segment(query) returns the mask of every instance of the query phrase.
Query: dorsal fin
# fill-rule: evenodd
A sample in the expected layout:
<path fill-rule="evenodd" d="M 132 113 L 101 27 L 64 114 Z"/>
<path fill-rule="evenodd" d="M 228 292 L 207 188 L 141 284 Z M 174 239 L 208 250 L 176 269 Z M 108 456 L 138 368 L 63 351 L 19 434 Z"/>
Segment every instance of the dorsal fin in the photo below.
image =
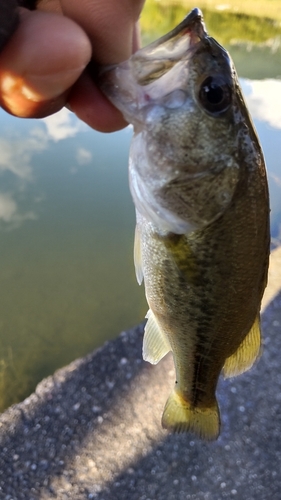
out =
<path fill-rule="evenodd" d="M 251 368 L 258 357 L 260 352 L 261 341 L 260 326 L 260 319 L 258 315 L 252 327 L 247 335 L 239 346 L 236 352 L 232 355 L 226 359 L 223 369 L 223 374 L 225 378 L 233 377 L 238 375 L 246 371 Z"/>
<path fill-rule="evenodd" d="M 135 230 L 134 251 L 134 259 L 135 271 L 138 284 L 141 285 L 143 278 L 142 262 L 141 251 L 141 241 L 140 232 L 137 224 Z"/>
<path fill-rule="evenodd" d="M 171 349 L 171 347 L 166 335 L 162 331 L 159 326 L 152 311 L 150 309 L 145 317 L 149 319 L 146 324 L 143 342 L 143 359 L 153 364 L 157 364 Z"/>

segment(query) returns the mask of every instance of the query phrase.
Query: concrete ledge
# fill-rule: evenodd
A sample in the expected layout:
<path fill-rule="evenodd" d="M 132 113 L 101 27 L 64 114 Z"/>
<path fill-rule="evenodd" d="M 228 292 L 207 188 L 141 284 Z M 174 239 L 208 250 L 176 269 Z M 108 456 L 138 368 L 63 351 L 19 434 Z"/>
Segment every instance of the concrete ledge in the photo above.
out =
<path fill-rule="evenodd" d="M 281 338 L 281 298 L 279 294 L 263 313 L 264 350 L 261 360 L 251 371 L 235 379 L 219 382 L 218 396 L 222 417 L 222 430 L 220 438 L 215 443 L 205 443 L 196 439 L 191 435 L 170 435 L 161 429 L 160 423 L 163 407 L 174 382 L 173 361 L 169 355 L 155 367 L 141 360 L 142 327 L 121 334 L 117 339 L 84 358 L 76 361 L 41 382 L 34 393 L 23 402 L 8 409 L 0 418 L 0 500 L 90 499 L 107 500 L 212 500 L 236 498 L 240 500 L 279 500 L 281 488 L 281 375 L 280 366 Z M 266 301 L 265 306 L 278 291 L 277 285 Z"/>

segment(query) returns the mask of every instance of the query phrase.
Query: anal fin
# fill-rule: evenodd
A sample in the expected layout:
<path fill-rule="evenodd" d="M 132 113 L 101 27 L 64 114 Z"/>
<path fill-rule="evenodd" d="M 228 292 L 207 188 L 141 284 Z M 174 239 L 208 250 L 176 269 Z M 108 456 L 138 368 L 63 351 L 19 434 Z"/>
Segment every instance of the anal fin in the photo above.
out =
<path fill-rule="evenodd" d="M 157 364 L 171 349 L 171 347 L 166 335 L 160 328 L 158 324 L 152 311 L 150 309 L 145 317 L 149 319 L 146 324 L 143 342 L 143 359 L 153 364 Z"/>
<path fill-rule="evenodd" d="M 223 369 L 223 374 L 225 378 L 233 377 L 243 373 L 251 368 L 258 357 L 260 352 L 261 343 L 260 324 L 260 319 L 258 315 L 251 329 L 240 345 L 235 353 L 226 359 Z"/>

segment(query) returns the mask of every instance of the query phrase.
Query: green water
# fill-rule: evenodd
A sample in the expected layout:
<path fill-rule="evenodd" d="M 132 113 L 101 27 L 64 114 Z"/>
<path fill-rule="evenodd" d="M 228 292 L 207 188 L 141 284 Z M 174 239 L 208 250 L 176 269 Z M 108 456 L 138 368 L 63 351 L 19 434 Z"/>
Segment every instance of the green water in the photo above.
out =
<path fill-rule="evenodd" d="M 18 144 L 26 142 L 28 159 L 24 168 L 30 173 L 22 178 L 8 168 L 1 174 L 0 203 L 1 236 L 0 241 L 0 350 L 1 354 L 0 383 L 2 405 L 6 406 L 27 394 L 38 380 L 75 358 L 85 354 L 108 339 L 114 337 L 123 329 L 135 325 L 143 319 L 146 309 L 142 291 L 135 283 L 132 254 L 133 250 L 134 210 L 128 189 L 127 176 L 127 159 L 131 129 L 110 136 L 96 133 L 85 126 L 72 137 L 55 142 L 49 137 L 42 151 L 38 152 L 41 138 L 38 129 L 46 135 L 45 123 L 32 121 L 20 122 L 1 112 L 2 137 L 9 129 L 10 144 L 14 151 L 12 160 L 20 165 L 23 150 L 17 159 Z M 75 127 L 78 121 L 66 111 L 68 123 Z M 12 201 L 16 204 L 16 211 L 8 213 Z M 31 136 L 33 150 L 28 149 Z M 34 141 L 35 129 L 39 137 Z M 17 128 L 11 133 L 11 126 Z"/>
<path fill-rule="evenodd" d="M 136 284 L 133 262 L 134 209 L 130 196 L 127 179 L 128 151 L 132 132 L 131 128 L 107 136 L 93 131 L 81 123 L 69 112 L 65 110 L 59 114 L 44 120 L 19 120 L 0 111 L 0 368 L 0 410 L 30 394 L 38 382 L 57 368 L 88 352 L 142 320 L 147 310 L 143 289 Z M 280 186 L 281 130 L 281 58 L 279 44 L 279 32 L 274 31 L 274 39 L 269 42 L 265 38 L 265 25 L 261 25 L 262 37 L 234 42 L 232 34 L 226 41 L 236 63 L 249 104 L 267 159 L 272 200 L 272 226 L 275 240 L 279 242 L 281 206 Z M 225 15 L 216 14 L 213 19 L 210 12 L 208 29 L 216 37 L 215 19 L 219 27 L 228 30 Z M 177 19 L 178 11 L 170 11 L 169 23 Z M 255 32 L 251 18 L 249 33 Z"/>

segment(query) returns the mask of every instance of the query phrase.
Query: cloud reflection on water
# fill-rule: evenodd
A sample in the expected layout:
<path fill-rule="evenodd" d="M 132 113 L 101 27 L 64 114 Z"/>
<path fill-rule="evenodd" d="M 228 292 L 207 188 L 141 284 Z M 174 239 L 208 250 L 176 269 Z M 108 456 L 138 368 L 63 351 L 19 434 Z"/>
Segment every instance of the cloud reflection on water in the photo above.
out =
<path fill-rule="evenodd" d="M 92 158 L 92 152 L 84 148 L 80 147 L 77 150 L 76 157 L 78 164 L 81 165 L 89 164 L 91 162 Z"/>
<path fill-rule="evenodd" d="M 281 102 L 280 98 L 281 92 L 281 81 L 272 79 L 258 80 L 241 79 L 242 88 L 253 119 L 259 120 L 267 123 L 274 128 L 281 129 Z"/>
<path fill-rule="evenodd" d="M 91 142 L 87 138 L 86 147 L 84 140 L 82 145 L 79 135 L 90 130 L 85 124 L 78 120 L 74 114 L 64 108 L 59 112 L 41 120 L 36 120 L 25 121 L 25 127 L 17 126 L 20 121 L 5 114 L 1 111 L 3 123 L 0 140 L 0 180 L 7 172 L 13 175 L 9 188 L 6 193 L 3 181 L 0 196 L 0 220 L 6 224 L 12 224 L 15 228 L 23 221 L 36 218 L 33 207 L 29 210 L 21 213 L 17 200 L 18 194 L 29 184 L 34 182 L 34 173 L 41 164 L 40 157 L 46 164 L 47 152 L 50 158 L 54 153 L 54 143 L 64 142 L 68 145 L 61 152 L 61 166 L 67 164 L 67 157 L 64 152 L 71 151 L 71 164 L 69 164 L 69 174 L 78 173 L 79 167 L 90 164 L 98 159 L 99 138 L 94 130 L 90 132 Z M 261 141 L 266 152 L 268 142 L 265 128 L 268 127 L 276 131 L 281 129 L 281 81 L 272 79 L 258 80 L 241 79 L 242 88 L 252 116 L 257 126 Z M 276 189 L 280 190 L 280 183 L 276 182 L 278 177 L 278 171 L 273 173 L 276 161 L 272 162 L 270 157 L 266 154 L 268 162 L 269 176 L 273 181 L 274 201 L 276 197 Z M 10 128 L 5 125 L 11 121 L 12 125 Z M 274 152 L 275 158 L 281 156 Z M 71 139 L 71 143 L 67 143 L 67 139 Z M 270 156 L 272 149 L 271 144 L 269 154 Z M 276 200 L 272 205 L 276 206 Z M 38 196 L 42 196 L 41 191 Z M 123 133 L 127 133 L 127 129 Z"/>
<path fill-rule="evenodd" d="M 9 229 L 15 228 L 19 226 L 23 221 L 28 220 L 35 220 L 37 217 L 33 211 L 29 211 L 21 213 L 19 209 L 18 205 L 10 193 L 0 193 L 0 220 L 10 225 Z"/>
<path fill-rule="evenodd" d="M 18 129 L 16 121 L 12 131 L 6 130 L 5 126 L 1 129 L 0 146 L 0 175 L 7 170 L 19 178 L 29 181 L 32 177 L 32 171 L 31 160 L 35 153 L 43 153 L 46 149 L 51 147 L 50 141 L 58 141 L 73 137 L 82 131 L 87 130 L 87 126 L 80 121 L 67 109 L 64 109 L 59 112 L 46 118 L 37 121 L 35 126 L 31 128 L 27 125 L 24 129 Z M 81 148 L 77 152 L 77 160 L 79 164 L 88 163 L 91 159 L 91 152 Z M 11 118 L 6 115 L 7 119 Z"/>
<path fill-rule="evenodd" d="M 34 154 L 42 152 L 47 148 L 48 142 L 39 126 L 26 133 L 20 135 L 16 131 L 12 136 L 0 137 L 0 149 L 1 153 L 0 158 L 0 174 L 8 171 L 15 175 L 18 178 L 29 181 L 32 177 L 31 159 Z M 3 130 L 2 134 L 6 132 Z"/>
<path fill-rule="evenodd" d="M 4 223 L 3 229 L 13 229 L 18 227 L 23 222 L 27 220 L 35 220 L 37 217 L 33 209 L 27 211 L 21 209 L 17 200 L 19 196 L 25 189 L 28 184 L 36 182 L 34 175 L 37 167 L 40 167 L 40 156 L 52 151 L 52 143 L 72 138 L 79 133 L 88 130 L 88 127 L 77 119 L 73 113 L 66 109 L 64 109 L 57 113 L 41 120 L 36 120 L 20 121 L 0 111 L 3 124 L 1 128 L 0 147 L 0 177 L 2 188 L 0 194 L 0 222 Z M 74 162 L 79 165 L 84 165 L 90 163 L 92 158 L 92 152 L 86 149 L 78 146 Z M 9 190 L 5 191 L 5 184 L 3 181 L 3 175 L 8 174 L 12 174 Z M 34 198 L 34 202 L 38 201 L 38 198 L 42 199 L 42 193 L 38 193 Z M 26 126 L 21 127 L 22 123 Z"/>
<path fill-rule="evenodd" d="M 74 137 L 77 133 L 87 129 L 87 125 L 82 122 L 76 118 L 76 116 L 65 108 L 64 107 L 61 111 L 48 117 L 42 119 L 41 122 L 43 122 L 47 130 L 48 138 L 55 141 L 59 141 L 70 137 Z"/>

